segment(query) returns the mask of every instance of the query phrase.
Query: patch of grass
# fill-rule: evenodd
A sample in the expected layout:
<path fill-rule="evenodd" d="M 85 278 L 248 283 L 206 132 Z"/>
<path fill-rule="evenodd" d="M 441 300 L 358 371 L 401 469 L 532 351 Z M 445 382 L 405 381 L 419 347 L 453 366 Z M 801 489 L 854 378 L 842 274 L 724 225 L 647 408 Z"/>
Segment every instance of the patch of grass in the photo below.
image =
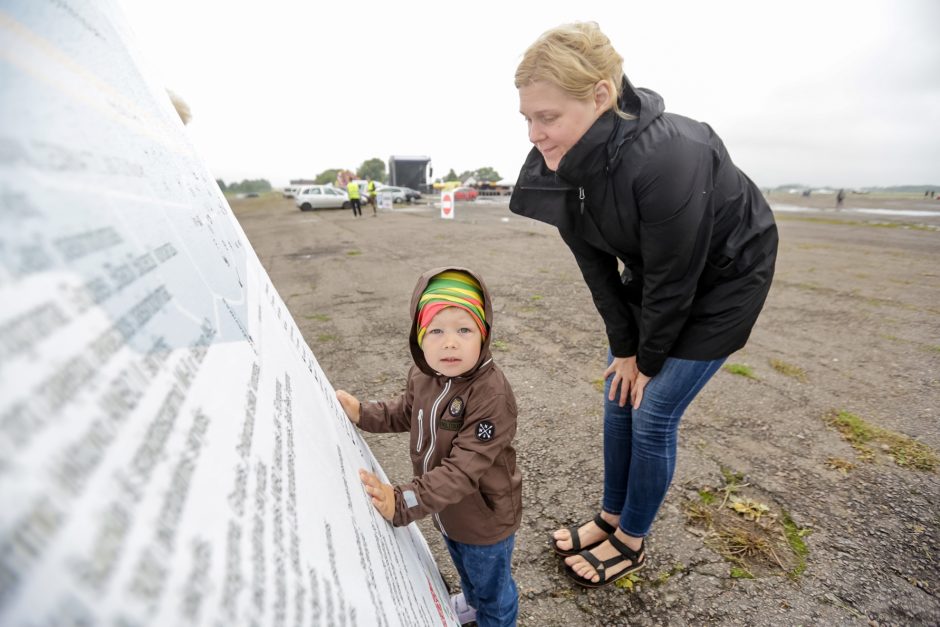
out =
<path fill-rule="evenodd" d="M 717 496 L 709 488 L 699 489 L 698 492 L 701 502 L 705 505 L 711 505 L 717 500 Z"/>
<path fill-rule="evenodd" d="M 539 301 L 543 299 L 543 296 L 538 294 L 531 296 L 531 300 L 534 301 Z"/>
<path fill-rule="evenodd" d="M 317 336 L 317 341 L 323 343 L 333 341 L 338 339 L 336 335 L 330 334 L 321 334 Z"/>
<path fill-rule="evenodd" d="M 806 382 L 807 379 L 805 370 L 799 366 L 793 365 L 778 359 L 771 359 L 770 364 L 774 369 L 784 375 L 795 379 L 801 382 Z"/>
<path fill-rule="evenodd" d="M 631 573 L 613 583 L 617 588 L 624 589 L 624 590 L 633 591 L 636 584 L 640 582 L 641 579 L 638 573 Z"/>
<path fill-rule="evenodd" d="M 781 521 L 784 531 L 784 535 L 791 549 L 798 560 L 797 565 L 787 575 L 792 579 L 797 579 L 805 571 L 806 565 L 806 559 L 809 553 L 808 547 L 803 539 L 809 532 L 809 530 L 801 528 L 794 522 L 787 511 L 783 510 L 781 514 Z"/>
<path fill-rule="evenodd" d="M 321 322 L 327 322 L 331 320 L 330 316 L 323 314 L 314 314 L 310 315 L 304 315 L 305 319 L 311 320 L 315 320 Z"/>
<path fill-rule="evenodd" d="M 605 385 L 605 379 L 601 378 L 597 378 L 591 382 L 592 386 L 599 392 L 603 392 Z"/>
<path fill-rule="evenodd" d="M 773 545 L 759 527 L 729 526 L 715 530 L 712 542 L 714 548 L 734 565 L 751 572 L 747 565 L 765 562 L 770 563 L 776 562 L 781 568 L 786 570 L 775 553 Z"/>
<path fill-rule="evenodd" d="M 788 221 L 800 221 L 811 222 L 821 224 L 855 226 L 885 228 L 895 228 L 926 231 L 937 231 L 938 227 L 931 225 L 895 222 L 868 221 L 846 220 L 827 218 L 819 218 L 776 214 L 774 219 Z"/>
<path fill-rule="evenodd" d="M 734 364 L 727 364 L 723 367 L 727 372 L 754 380 L 759 380 L 757 376 L 754 373 L 751 367 L 744 364 L 732 363 Z"/>
<path fill-rule="evenodd" d="M 927 350 L 931 352 L 935 352 L 940 353 L 940 345 L 927 345 Z"/>
<path fill-rule="evenodd" d="M 839 430 L 845 440 L 850 443 L 853 447 L 867 444 L 874 439 L 876 429 L 857 416 L 847 411 L 830 412 L 827 418 L 828 422 Z"/>
<path fill-rule="evenodd" d="M 755 499 L 753 495 L 742 494 L 749 486 L 742 473 L 721 467 L 724 485 L 719 488 L 705 487 L 697 490 L 698 498 L 687 499 L 684 509 L 688 525 L 704 530 L 703 543 L 728 561 L 731 579 L 751 579 L 774 574 L 797 577 L 805 570 L 808 551 L 802 538 L 806 531 L 796 526 L 785 509 L 776 511 Z"/>
<path fill-rule="evenodd" d="M 806 290 L 816 292 L 833 291 L 826 288 L 817 284 L 806 282 L 800 282 L 795 284 L 796 287 Z"/>
<path fill-rule="evenodd" d="M 682 564 L 675 564 L 671 570 L 660 572 L 655 578 L 650 581 L 652 585 L 657 587 L 665 584 L 673 576 L 679 573 L 685 572 L 688 569 Z"/>
<path fill-rule="evenodd" d="M 721 478 L 725 480 L 725 484 L 730 485 L 736 485 L 744 481 L 744 472 L 736 472 L 725 466 L 721 466 Z"/>
<path fill-rule="evenodd" d="M 874 451 L 870 444 L 880 446 L 895 462 L 898 466 L 931 472 L 935 472 L 940 464 L 940 458 L 926 445 L 907 436 L 870 424 L 858 416 L 849 412 L 832 410 L 825 418 L 827 422 L 838 430 L 844 439 L 866 460 L 874 459 Z"/>
<path fill-rule="evenodd" d="M 842 472 L 843 474 L 847 474 L 850 470 L 854 469 L 854 464 L 845 459 L 834 457 L 829 457 L 825 463 L 828 468 Z"/>
<path fill-rule="evenodd" d="M 508 349 L 508 344 L 502 340 L 494 339 L 491 343 L 492 349 L 503 351 Z"/>
<path fill-rule="evenodd" d="M 769 506 L 749 498 L 744 498 L 736 496 L 730 496 L 727 506 L 746 519 L 750 521 L 759 521 L 763 516 L 769 512 Z"/>
<path fill-rule="evenodd" d="M 687 505 L 686 512 L 687 521 L 692 525 L 704 528 L 708 528 L 712 526 L 712 522 L 714 518 L 713 511 L 708 505 L 692 503 Z"/>
<path fill-rule="evenodd" d="M 362 254 L 361 251 L 357 250 L 352 250 L 348 251 L 345 253 L 349 256 L 357 256 Z"/>

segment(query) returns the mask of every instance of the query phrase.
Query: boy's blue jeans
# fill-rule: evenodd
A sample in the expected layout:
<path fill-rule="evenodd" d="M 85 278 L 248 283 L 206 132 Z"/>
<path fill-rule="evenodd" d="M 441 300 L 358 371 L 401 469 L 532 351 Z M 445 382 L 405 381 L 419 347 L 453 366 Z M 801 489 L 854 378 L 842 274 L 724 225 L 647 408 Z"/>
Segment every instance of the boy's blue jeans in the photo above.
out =
<path fill-rule="evenodd" d="M 494 545 L 473 545 L 456 542 L 446 537 L 444 539 L 460 577 L 462 590 L 468 603 L 478 611 L 476 621 L 480 627 L 515 626 L 518 609 L 518 592 L 510 570 L 512 553 L 514 546 L 514 534 Z"/>
<path fill-rule="evenodd" d="M 608 399 L 612 376 L 606 379 L 604 395 L 604 490 L 602 507 L 605 512 L 620 515 L 620 529 L 632 537 L 646 537 L 673 478 L 676 455 L 678 426 L 685 409 L 727 358 L 704 361 L 667 358 L 663 368 L 646 386 L 640 407 L 637 411 L 632 411 L 632 400 L 623 407 Z M 608 350 L 608 365 L 614 357 Z"/>

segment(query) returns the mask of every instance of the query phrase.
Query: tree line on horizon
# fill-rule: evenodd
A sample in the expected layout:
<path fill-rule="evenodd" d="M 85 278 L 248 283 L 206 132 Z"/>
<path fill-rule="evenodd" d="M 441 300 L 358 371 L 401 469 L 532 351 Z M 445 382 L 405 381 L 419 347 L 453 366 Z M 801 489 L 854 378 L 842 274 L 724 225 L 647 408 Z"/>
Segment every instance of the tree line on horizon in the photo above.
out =
<path fill-rule="evenodd" d="M 271 191 L 272 187 L 269 181 L 265 179 L 253 179 L 251 180 L 245 179 L 240 182 L 231 183 L 227 185 L 223 179 L 215 179 L 218 185 L 223 193 L 262 193 Z"/>
<path fill-rule="evenodd" d="M 434 182 L 443 182 L 464 181 L 471 177 L 479 181 L 495 182 L 501 180 L 501 176 L 494 168 L 487 166 L 472 170 L 464 171 L 458 175 L 452 167 L 444 178 L 437 178 Z M 372 158 L 363 162 L 355 172 L 358 179 L 373 180 L 380 183 L 388 183 L 388 177 L 385 162 L 378 158 Z M 346 170 L 342 168 L 330 168 L 319 173 L 314 180 L 314 184 L 332 184 L 338 179 L 338 175 Z"/>

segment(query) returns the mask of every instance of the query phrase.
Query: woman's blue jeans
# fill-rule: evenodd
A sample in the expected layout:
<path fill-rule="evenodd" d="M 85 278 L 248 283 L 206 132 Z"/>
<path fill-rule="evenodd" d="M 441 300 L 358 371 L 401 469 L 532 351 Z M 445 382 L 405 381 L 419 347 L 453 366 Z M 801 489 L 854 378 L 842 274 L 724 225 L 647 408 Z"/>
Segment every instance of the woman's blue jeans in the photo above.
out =
<path fill-rule="evenodd" d="M 602 507 L 605 512 L 620 515 L 620 529 L 630 536 L 645 538 L 664 499 L 674 473 L 676 455 L 678 426 L 685 409 L 727 358 L 705 361 L 667 358 L 661 371 L 647 383 L 639 410 L 633 411 L 631 400 L 623 407 L 608 399 L 612 377 L 607 378 L 604 391 L 604 488 Z M 608 365 L 614 357 L 608 350 Z"/>

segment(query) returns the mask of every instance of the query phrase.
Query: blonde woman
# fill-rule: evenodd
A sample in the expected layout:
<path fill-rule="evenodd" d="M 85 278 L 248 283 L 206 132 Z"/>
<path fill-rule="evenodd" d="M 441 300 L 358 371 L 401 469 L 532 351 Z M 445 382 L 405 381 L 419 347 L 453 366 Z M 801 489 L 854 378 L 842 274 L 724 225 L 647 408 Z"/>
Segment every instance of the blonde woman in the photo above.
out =
<path fill-rule="evenodd" d="M 706 124 L 665 111 L 663 99 L 651 90 L 635 88 L 622 72 L 623 60 L 595 22 L 564 25 L 545 32 L 527 49 L 514 78 L 533 147 L 521 171 L 510 205 L 512 212 L 554 225 L 573 253 L 605 325 L 608 344 L 604 410 L 604 489 L 600 513 L 591 520 L 553 533 L 554 550 L 565 557 L 566 571 L 580 586 L 604 586 L 646 565 L 645 539 L 673 478 L 679 420 L 691 401 L 730 354 L 744 346 L 766 298 L 773 275 L 778 238 L 772 212 L 757 188 L 732 162 L 719 136 Z"/>

